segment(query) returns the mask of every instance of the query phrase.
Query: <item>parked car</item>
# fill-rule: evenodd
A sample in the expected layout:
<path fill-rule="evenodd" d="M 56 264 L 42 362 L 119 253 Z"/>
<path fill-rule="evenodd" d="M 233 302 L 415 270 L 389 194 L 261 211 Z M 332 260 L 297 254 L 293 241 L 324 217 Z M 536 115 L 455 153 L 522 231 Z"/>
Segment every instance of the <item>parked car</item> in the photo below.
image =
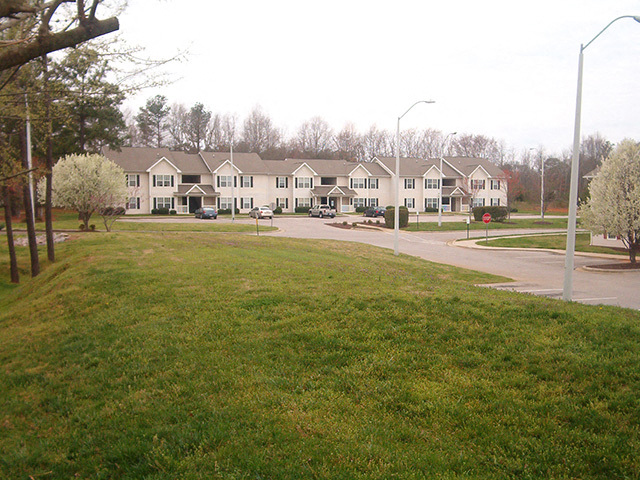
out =
<path fill-rule="evenodd" d="M 381 207 L 377 206 L 379 207 L 370 207 L 365 210 L 363 214 L 363 216 L 368 217 L 377 217 L 384 216 L 386 211 L 385 207 Z"/>
<path fill-rule="evenodd" d="M 201 207 L 203 208 L 198 208 L 195 212 L 195 218 L 206 219 L 212 218 L 213 219 L 217 219 L 218 214 L 216 209 L 212 207 Z"/>
<path fill-rule="evenodd" d="M 273 211 L 267 206 L 263 206 L 259 207 L 255 207 L 249 212 L 249 216 L 253 218 L 259 219 L 264 218 L 269 218 L 269 219 L 273 218 Z"/>
<path fill-rule="evenodd" d="M 316 216 L 320 218 L 327 216 L 333 219 L 336 215 L 336 210 L 331 208 L 329 205 L 323 204 L 319 204 L 312 207 L 309 211 L 308 215 L 311 217 Z"/>

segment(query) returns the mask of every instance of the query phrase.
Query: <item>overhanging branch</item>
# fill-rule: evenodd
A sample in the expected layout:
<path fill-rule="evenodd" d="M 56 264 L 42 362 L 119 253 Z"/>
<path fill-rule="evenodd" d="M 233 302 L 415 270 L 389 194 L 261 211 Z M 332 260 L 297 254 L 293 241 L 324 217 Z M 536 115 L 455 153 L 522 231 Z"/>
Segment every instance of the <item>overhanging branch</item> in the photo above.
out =
<path fill-rule="evenodd" d="M 71 30 L 37 37 L 33 42 L 25 45 L 10 47 L 0 51 L 0 71 L 24 64 L 45 54 L 66 48 L 75 46 L 79 44 L 92 39 L 115 31 L 119 29 L 119 23 L 117 17 L 113 17 L 108 19 L 85 22 L 76 28 Z"/>

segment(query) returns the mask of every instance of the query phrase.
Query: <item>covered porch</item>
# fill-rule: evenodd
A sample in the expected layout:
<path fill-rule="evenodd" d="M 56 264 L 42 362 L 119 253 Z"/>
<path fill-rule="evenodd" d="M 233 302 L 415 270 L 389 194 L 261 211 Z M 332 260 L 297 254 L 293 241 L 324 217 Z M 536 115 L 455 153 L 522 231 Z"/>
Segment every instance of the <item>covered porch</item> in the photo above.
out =
<path fill-rule="evenodd" d="M 470 195 L 465 190 L 458 186 L 452 187 L 443 186 L 442 191 L 442 212 L 467 212 L 469 209 L 469 203 Z"/>
<path fill-rule="evenodd" d="M 358 195 L 355 191 L 345 186 L 317 186 L 310 191 L 314 199 L 313 205 L 320 204 L 327 204 L 338 212 L 347 212 L 351 210 L 351 204 L 350 199 Z"/>
<path fill-rule="evenodd" d="M 216 199 L 220 194 L 214 190 L 213 185 L 203 184 L 197 184 L 193 185 L 187 184 L 178 184 L 178 191 L 174 195 L 176 198 L 176 209 L 177 214 L 193 214 L 199 208 L 206 206 L 215 207 L 216 203 Z"/>

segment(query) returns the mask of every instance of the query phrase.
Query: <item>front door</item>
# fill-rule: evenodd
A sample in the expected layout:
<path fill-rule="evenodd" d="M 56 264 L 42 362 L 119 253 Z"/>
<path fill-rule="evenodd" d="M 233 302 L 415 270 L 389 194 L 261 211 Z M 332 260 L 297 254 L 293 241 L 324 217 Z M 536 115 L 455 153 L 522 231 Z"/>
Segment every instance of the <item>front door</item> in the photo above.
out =
<path fill-rule="evenodd" d="M 188 198 L 189 204 L 189 213 L 193 213 L 199 208 L 201 208 L 202 204 L 202 198 L 200 197 L 190 197 Z"/>

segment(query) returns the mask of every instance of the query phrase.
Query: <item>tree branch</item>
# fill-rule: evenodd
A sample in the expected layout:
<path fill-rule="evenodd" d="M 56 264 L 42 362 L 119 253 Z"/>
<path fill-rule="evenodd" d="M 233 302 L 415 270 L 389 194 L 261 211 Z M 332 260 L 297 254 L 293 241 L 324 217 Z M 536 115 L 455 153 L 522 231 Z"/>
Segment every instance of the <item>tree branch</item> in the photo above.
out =
<path fill-rule="evenodd" d="M 0 53 L 0 71 L 24 64 L 44 54 L 70 47 L 76 46 L 81 43 L 99 36 L 110 33 L 119 29 L 119 23 L 116 17 L 103 20 L 96 20 L 92 22 L 86 22 L 74 29 L 67 31 L 39 37 L 31 43 L 17 47 L 9 47 Z"/>

